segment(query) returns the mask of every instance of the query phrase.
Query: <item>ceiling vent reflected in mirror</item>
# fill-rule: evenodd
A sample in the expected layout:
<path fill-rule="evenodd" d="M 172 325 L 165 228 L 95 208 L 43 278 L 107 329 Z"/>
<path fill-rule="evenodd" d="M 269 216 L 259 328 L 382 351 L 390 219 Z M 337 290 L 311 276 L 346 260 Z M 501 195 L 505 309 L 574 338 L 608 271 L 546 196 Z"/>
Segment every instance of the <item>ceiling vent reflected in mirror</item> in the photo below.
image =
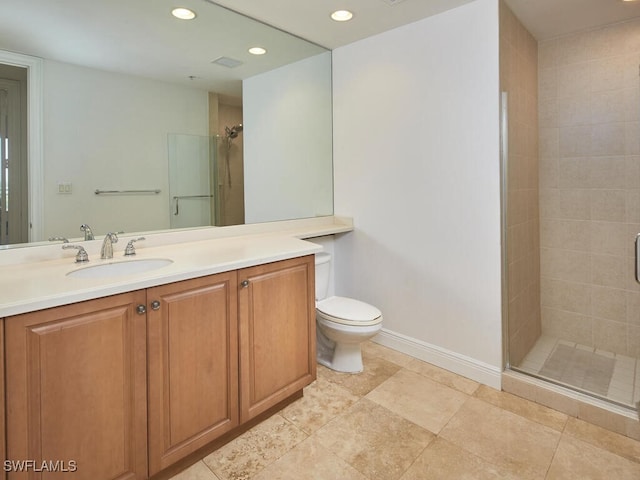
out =
<path fill-rule="evenodd" d="M 406 0 L 381 0 L 385 3 L 391 6 L 397 5 L 398 4 Z"/>
<path fill-rule="evenodd" d="M 217 64 L 228 68 L 234 68 L 239 66 L 243 64 L 243 62 L 235 59 L 223 56 L 222 56 L 213 60 L 211 63 Z"/>

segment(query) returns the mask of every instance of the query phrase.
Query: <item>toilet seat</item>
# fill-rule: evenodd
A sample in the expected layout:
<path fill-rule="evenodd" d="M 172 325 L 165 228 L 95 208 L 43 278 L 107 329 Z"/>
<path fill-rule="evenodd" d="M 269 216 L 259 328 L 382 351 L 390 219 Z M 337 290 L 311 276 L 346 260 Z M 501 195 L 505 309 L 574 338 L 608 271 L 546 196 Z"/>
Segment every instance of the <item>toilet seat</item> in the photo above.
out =
<path fill-rule="evenodd" d="M 359 326 L 369 326 L 378 324 L 382 322 L 382 313 L 375 307 L 366 303 L 354 299 L 343 297 L 333 296 L 317 302 L 316 307 L 317 312 L 323 319 L 344 325 Z"/>

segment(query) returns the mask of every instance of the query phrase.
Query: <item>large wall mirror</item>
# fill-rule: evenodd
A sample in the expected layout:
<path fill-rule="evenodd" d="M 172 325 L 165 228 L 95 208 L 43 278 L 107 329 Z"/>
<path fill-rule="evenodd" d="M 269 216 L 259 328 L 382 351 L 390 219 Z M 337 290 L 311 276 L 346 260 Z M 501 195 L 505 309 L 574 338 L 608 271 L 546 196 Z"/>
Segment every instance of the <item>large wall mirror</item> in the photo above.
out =
<path fill-rule="evenodd" d="M 2 164 L 0 179 L 0 245 L 26 245 L 58 238 L 79 238 L 81 224 L 89 224 L 97 238 L 111 231 L 129 233 L 204 226 L 220 226 L 331 215 L 333 211 L 331 83 L 331 51 L 204 0 L 111 0 L 105 3 L 82 0 L 4 0 L 0 22 L 0 129 Z M 193 20 L 182 20 L 170 15 L 178 3 L 196 13 Z M 267 51 L 259 56 L 248 52 L 254 46 Z"/>

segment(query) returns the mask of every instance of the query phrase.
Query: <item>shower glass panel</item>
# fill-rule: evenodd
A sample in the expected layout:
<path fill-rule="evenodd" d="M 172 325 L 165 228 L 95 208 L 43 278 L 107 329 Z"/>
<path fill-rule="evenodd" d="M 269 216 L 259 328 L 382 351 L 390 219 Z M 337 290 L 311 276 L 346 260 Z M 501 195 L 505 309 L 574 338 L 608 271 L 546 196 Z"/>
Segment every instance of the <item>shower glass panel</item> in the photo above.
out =
<path fill-rule="evenodd" d="M 182 228 L 215 225 L 215 193 L 212 187 L 215 183 L 215 144 L 216 138 L 203 136 L 176 134 L 169 134 L 168 139 L 169 163 L 169 189 L 171 202 L 169 206 L 170 228 Z"/>
<path fill-rule="evenodd" d="M 637 408 L 640 401 L 640 284 L 636 280 L 635 236 L 640 232 L 640 81 L 639 72 L 640 44 L 637 40 L 640 20 L 625 22 L 530 45 L 506 38 L 522 26 L 511 12 L 500 13 L 512 23 L 510 30 L 501 28 L 501 85 L 509 96 L 508 119 L 502 129 L 509 134 L 503 167 L 505 174 L 503 194 L 505 253 L 505 310 L 509 368 L 629 408 Z M 536 131 L 534 156 L 529 132 Z"/>

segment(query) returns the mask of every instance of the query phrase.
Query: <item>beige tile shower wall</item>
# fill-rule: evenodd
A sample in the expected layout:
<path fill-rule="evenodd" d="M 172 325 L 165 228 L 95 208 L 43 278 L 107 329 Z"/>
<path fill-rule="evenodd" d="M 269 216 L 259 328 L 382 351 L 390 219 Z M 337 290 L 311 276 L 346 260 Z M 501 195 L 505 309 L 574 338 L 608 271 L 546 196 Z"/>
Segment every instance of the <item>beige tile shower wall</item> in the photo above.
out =
<path fill-rule="evenodd" d="M 540 275 L 538 191 L 537 74 L 537 42 L 502 1 L 500 7 L 500 74 L 501 90 L 508 92 L 508 143 L 507 188 L 507 236 L 508 288 L 509 307 L 508 311 L 509 349 L 510 362 L 515 366 L 519 363 L 539 337 L 541 332 L 540 309 Z"/>
<path fill-rule="evenodd" d="M 546 334 L 617 353 L 640 356 L 640 287 L 634 279 L 634 237 L 640 230 L 640 82 L 639 75 L 640 53 L 640 19 L 539 43 L 540 222 L 542 330 Z"/>
<path fill-rule="evenodd" d="M 220 101 L 218 106 L 219 116 L 218 133 L 221 139 L 218 145 L 218 186 L 219 214 L 218 225 L 222 226 L 243 224 L 245 220 L 244 211 L 244 175 L 243 132 L 229 144 L 225 139 L 225 126 L 231 127 L 242 123 L 242 106 L 239 99 L 229 98 L 220 95 Z"/>

